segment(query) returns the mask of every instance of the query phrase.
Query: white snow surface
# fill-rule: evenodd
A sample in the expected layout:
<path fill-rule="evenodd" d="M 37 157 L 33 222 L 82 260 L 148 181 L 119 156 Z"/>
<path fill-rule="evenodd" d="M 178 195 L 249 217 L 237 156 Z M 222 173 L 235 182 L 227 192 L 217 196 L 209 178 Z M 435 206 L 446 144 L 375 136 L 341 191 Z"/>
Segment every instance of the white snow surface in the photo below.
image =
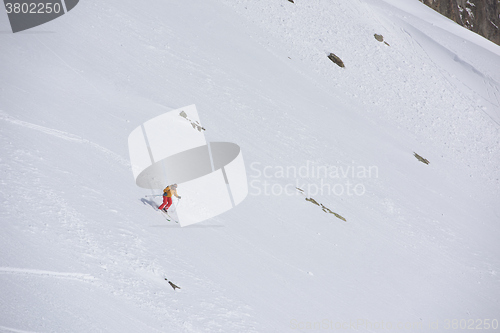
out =
<path fill-rule="evenodd" d="M 442 17 L 416 0 L 221 0 L 82 1 L 72 11 L 58 19 L 24 32 L 12 34 L 4 10 L 0 14 L 0 332 L 228 332 L 395 331 L 449 332 L 452 323 L 483 325 L 500 321 L 500 47 Z M 148 192 L 135 186 L 128 158 L 127 137 L 135 127 L 163 113 L 195 102 L 208 140 L 236 142 L 243 151 L 250 188 L 248 199 L 227 213 L 183 229 L 154 210 Z M 323 166 L 333 167 L 347 174 L 339 177 L 295 174 L 291 171 Z M 306 194 L 345 218 L 345 222 L 325 212 L 294 190 L 295 185 L 311 191 Z M 345 68 L 338 67 L 326 57 L 332 51 L 344 61 Z M 431 161 L 427 165 L 415 159 L 413 151 Z M 374 33 L 383 35 L 388 45 L 375 40 Z M 371 176 L 356 173 L 371 166 Z M 324 193 L 332 186 L 345 193 Z M 174 291 L 164 278 L 182 288 Z"/>

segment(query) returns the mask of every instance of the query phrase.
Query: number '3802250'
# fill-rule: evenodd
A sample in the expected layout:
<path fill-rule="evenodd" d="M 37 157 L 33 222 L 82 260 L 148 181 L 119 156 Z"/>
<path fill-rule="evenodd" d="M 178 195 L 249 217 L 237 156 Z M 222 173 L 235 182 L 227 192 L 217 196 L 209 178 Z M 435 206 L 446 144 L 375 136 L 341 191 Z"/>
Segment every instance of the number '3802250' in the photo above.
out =
<path fill-rule="evenodd" d="M 17 14 L 21 13 L 24 14 L 41 14 L 60 13 L 62 9 L 60 3 L 28 3 L 16 2 L 14 3 L 5 3 L 6 10 L 8 14 L 12 13 Z"/>

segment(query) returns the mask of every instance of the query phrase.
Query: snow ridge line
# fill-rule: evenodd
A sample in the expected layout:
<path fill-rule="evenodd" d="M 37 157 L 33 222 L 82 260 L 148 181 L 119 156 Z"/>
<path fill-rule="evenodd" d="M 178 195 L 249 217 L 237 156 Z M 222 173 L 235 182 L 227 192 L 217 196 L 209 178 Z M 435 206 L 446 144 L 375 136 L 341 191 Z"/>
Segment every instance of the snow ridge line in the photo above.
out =
<path fill-rule="evenodd" d="M 106 148 L 88 140 L 73 134 L 54 129 L 49 128 L 38 125 L 20 120 L 13 117 L 7 114 L 0 110 L 0 119 L 4 120 L 13 124 L 39 131 L 43 133 L 51 135 L 59 138 L 64 140 L 81 143 L 86 143 L 98 150 L 110 156 L 114 160 L 119 163 L 129 168 L 131 167 L 129 161 L 123 158 L 119 155 Z"/>
<path fill-rule="evenodd" d="M 28 331 L 20 330 L 3 326 L 0 326 L 0 331 L 4 331 L 18 333 L 37 333 L 32 331 Z"/>
<path fill-rule="evenodd" d="M 71 279 L 78 280 L 94 280 L 97 279 L 89 274 L 81 273 L 76 273 L 58 272 L 41 270 L 31 269 L 18 268 L 4 267 L 0 267 L 0 274 L 19 274 L 30 275 L 45 276 L 50 277 Z"/>

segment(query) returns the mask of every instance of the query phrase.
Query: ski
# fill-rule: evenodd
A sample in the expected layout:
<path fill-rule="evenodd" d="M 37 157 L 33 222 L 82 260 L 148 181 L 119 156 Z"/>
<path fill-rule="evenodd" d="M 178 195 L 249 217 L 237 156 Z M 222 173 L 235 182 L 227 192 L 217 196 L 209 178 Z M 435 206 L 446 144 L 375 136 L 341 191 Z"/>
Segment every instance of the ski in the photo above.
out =
<path fill-rule="evenodd" d="M 168 214 L 168 212 L 165 212 L 166 216 L 167 216 L 173 221 L 176 223 L 180 223 L 179 222 Z"/>
<path fill-rule="evenodd" d="M 167 221 L 172 221 L 168 218 L 170 217 L 164 212 L 160 210 L 159 210 L 161 214 Z"/>
<path fill-rule="evenodd" d="M 163 211 L 158 209 L 158 210 L 163 216 L 167 221 L 174 221 L 175 223 L 179 223 L 178 221 L 171 217 L 168 213 L 168 212 Z"/>

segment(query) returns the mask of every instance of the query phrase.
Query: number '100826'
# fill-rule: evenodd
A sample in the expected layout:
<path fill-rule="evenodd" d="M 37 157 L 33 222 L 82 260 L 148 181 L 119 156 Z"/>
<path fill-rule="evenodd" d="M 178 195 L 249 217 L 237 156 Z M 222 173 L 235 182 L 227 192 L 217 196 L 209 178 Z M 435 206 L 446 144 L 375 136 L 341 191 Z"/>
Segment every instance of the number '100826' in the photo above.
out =
<path fill-rule="evenodd" d="M 15 14 L 23 13 L 24 14 L 40 14 L 61 13 L 61 5 L 58 3 L 6 3 L 5 6 L 8 14 L 14 13 Z"/>

